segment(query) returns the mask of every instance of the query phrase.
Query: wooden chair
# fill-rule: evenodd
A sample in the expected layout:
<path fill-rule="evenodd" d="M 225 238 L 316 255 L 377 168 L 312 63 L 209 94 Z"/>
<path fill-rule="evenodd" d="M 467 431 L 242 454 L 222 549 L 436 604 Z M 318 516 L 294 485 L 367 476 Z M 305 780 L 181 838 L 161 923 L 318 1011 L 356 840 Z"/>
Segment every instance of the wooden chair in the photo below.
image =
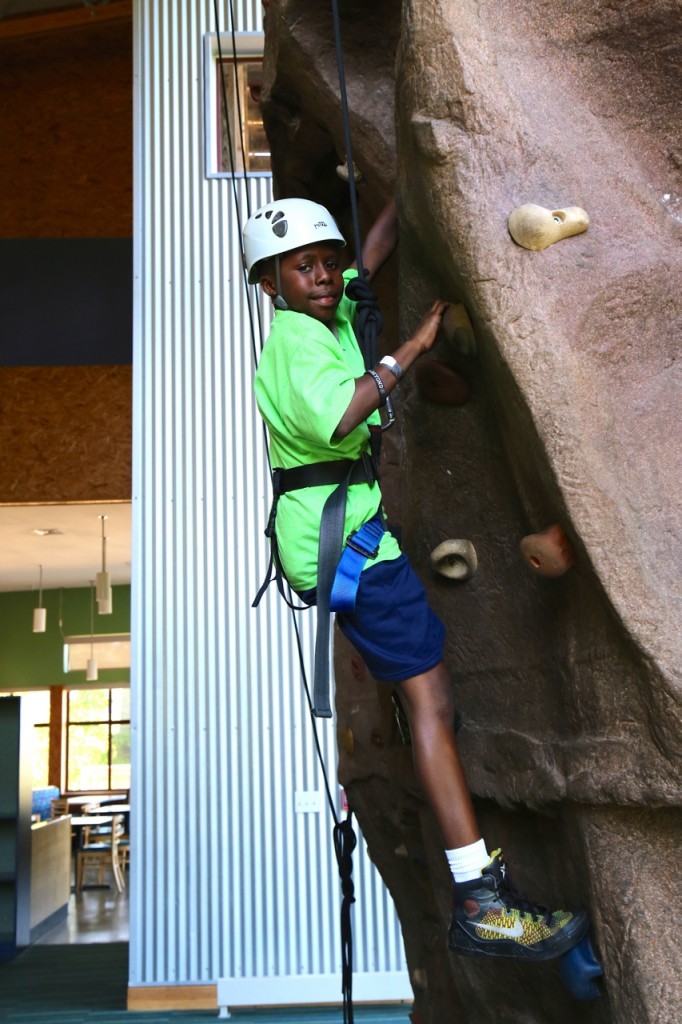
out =
<path fill-rule="evenodd" d="M 122 871 L 124 872 L 130 868 L 130 836 L 124 833 L 119 843 L 119 861 Z"/>
<path fill-rule="evenodd" d="M 50 817 L 53 819 L 69 814 L 68 798 L 64 797 L 60 797 L 58 798 L 54 798 L 50 800 Z"/>
<path fill-rule="evenodd" d="M 104 885 L 105 871 L 111 870 L 118 893 L 122 892 L 125 887 L 125 879 L 120 860 L 119 845 L 123 830 L 123 815 L 114 815 L 112 819 L 111 834 L 106 839 L 102 836 L 90 836 L 90 830 L 86 827 L 83 831 L 82 844 L 76 852 L 76 879 L 75 890 L 77 894 L 82 890 L 86 871 L 90 869 L 97 869 L 97 884 Z"/>

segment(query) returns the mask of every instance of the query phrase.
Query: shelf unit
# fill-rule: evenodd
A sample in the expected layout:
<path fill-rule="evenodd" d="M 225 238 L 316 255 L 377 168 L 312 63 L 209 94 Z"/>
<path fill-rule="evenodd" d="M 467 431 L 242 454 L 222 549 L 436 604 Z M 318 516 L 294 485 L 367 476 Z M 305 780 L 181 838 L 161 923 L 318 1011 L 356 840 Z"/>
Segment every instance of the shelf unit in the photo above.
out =
<path fill-rule="evenodd" d="M 31 773 L 30 752 L 31 724 L 22 708 L 21 697 L 0 697 L 0 959 L 8 959 L 15 955 L 18 949 L 30 943 L 31 790 Z"/>

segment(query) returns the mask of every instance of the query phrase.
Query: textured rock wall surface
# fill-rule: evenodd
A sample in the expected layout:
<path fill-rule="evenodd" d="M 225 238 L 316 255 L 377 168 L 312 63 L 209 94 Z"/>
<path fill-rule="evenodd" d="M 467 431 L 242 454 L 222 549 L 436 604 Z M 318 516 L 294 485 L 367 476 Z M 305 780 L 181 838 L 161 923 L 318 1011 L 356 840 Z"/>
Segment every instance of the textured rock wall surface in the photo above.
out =
<path fill-rule="evenodd" d="M 366 181 L 357 188 L 365 227 L 393 191 L 401 214 L 400 254 L 384 273 L 380 295 L 388 320 L 382 346 L 390 352 L 437 295 L 465 303 L 475 328 L 477 353 L 462 353 L 443 336 L 434 355 L 469 379 L 473 398 L 459 408 L 433 404 L 408 378 L 401 386 L 401 430 L 392 432 L 385 483 L 389 512 L 402 526 L 403 542 L 448 628 L 447 658 L 461 715 L 460 746 L 489 848 L 504 846 L 517 882 L 537 899 L 589 906 L 605 971 L 605 993 L 596 1003 L 576 1004 L 561 989 L 556 963 L 536 966 L 452 959 L 446 948 L 449 878 L 434 823 L 421 798 L 387 691 L 374 686 L 358 656 L 337 636 L 339 773 L 401 918 L 420 1022 L 671 1022 L 682 1019 L 680 946 L 672 908 L 679 896 L 680 713 L 678 579 L 679 428 L 676 385 L 681 267 L 680 3 L 547 0 L 348 3 L 340 3 L 354 155 Z M 329 205 L 348 230 L 348 195 L 334 168 L 345 156 L 332 26 L 327 4 L 275 0 L 267 6 L 265 112 L 279 194 L 309 196 Z M 507 217 L 524 202 L 549 208 L 584 207 L 590 229 L 540 251 L 523 250 L 508 234 Z M 576 566 L 558 579 L 531 573 L 519 555 L 520 539 L 561 522 L 576 552 Z M 479 572 L 464 584 L 433 575 L 428 556 L 441 540 L 470 538 L 478 552 Z"/>

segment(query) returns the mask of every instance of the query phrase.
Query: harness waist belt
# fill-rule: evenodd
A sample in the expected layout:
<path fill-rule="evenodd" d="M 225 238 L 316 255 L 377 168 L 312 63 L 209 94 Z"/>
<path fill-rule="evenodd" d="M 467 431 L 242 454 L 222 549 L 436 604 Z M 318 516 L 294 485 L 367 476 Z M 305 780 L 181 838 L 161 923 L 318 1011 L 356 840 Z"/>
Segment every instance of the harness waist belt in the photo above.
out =
<path fill-rule="evenodd" d="M 381 427 L 370 425 L 370 450 L 362 453 L 358 459 L 341 459 L 288 468 L 275 468 L 272 472 L 273 500 L 265 533 L 271 540 L 271 557 L 266 576 L 253 603 L 256 608 L 272 578 L 276 580 L 279 592 L 293 608 L 285 593 L 282 570 L 277 548 L 276 517 L 279 498 L 289 491 L 315 486 L 336 485 L 326 499 L 322 512 L 318 548 L 317 618 L 312 712 L 317 717 L 331 717 L 329 684 L 330 599 L 336 573 L 344 546 L 344 532 L 346 501 L 349 486 L 361 483 L 371 485 L 378 481 Z M 357 548 L 364 545 L 368 553 L 359 554 L 363 564 L 372 554 L 373 545 L 371 538 L 364 541 L 357 532 L 352 539 Z M 352 608 L 355 603 L 356 581 L 352 599 Z"/>
<path fill-rule="evenodd" d="M 349 485 L 362 482 L 372 484 L 378 479 L 373 457 L 364 451 L 357 460 L 345 459 L 303 465 L 285 469 L 279 468 L 273 469 L 273 489 L 276 496 L 307 487 L 340 484 L 348 478 Z"/>
<path fill-rule="evenodd" d="M 378 513 L 348 537 L 335 574 L 330 600 L 330 612 L 354 612 L 360 575 L 367 561 L 376 558 L 384 531 L 382 516 Z"/>

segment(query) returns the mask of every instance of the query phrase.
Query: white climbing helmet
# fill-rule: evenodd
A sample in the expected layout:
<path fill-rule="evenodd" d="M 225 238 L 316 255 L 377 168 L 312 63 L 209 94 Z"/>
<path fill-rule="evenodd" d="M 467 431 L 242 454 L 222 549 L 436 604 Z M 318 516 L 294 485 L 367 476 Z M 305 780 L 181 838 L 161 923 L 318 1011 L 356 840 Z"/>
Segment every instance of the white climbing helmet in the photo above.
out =
<path fill-rule="evenodd" d="M 316 242 L 333 241 L 346 245 L 345 240 L 332 216 L 325 207 L 309 200 L 297 198 L 272 201 L 262 207 L 247 220 L 242 233 L 249 284 L 258 284 L 258 275 L 254 271 L 260 261 Z"/>

